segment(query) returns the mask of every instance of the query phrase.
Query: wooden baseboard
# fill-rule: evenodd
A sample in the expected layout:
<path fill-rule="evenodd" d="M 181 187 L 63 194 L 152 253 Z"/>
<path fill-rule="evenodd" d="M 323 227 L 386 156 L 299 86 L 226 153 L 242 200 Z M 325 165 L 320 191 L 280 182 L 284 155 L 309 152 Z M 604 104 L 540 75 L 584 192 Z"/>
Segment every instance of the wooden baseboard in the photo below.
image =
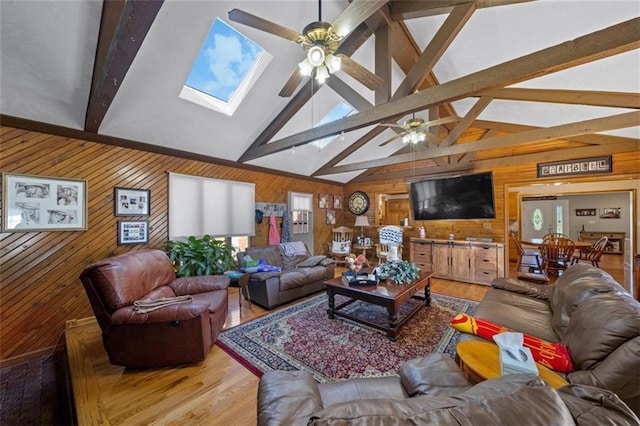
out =
<path fill-rule="evenodd" d="M 34 358 L 41 357 L 47 355 L 52 355 L 56 352 L 63 350 L 62 346 L 58 345 L 56 350 L 56 346 L 52 346 L 44 348 L 39 349 L 34 351 L 9 358 L 0 360 L 0 368 L 28 361 Z"/>

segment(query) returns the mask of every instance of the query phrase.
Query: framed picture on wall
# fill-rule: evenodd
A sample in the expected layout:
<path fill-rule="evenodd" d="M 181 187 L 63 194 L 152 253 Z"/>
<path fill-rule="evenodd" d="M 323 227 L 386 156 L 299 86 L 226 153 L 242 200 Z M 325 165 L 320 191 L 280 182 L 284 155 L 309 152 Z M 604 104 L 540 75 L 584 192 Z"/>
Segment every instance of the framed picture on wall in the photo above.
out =
<path fill-rule="evenodd" d="M 150 190 L 120 188 L 116 187 L 114 190 L 114 214 L 117 216 L 150 216 Z"/>
<path fill-rule="evenodd" d="M 3 182 L 2 229 L 6 232 L 59 231 L 87 230 L 87 184 L 85 180 L 30 175 L 10 174 L 3 174 Z"/>
<path fill-rule="evenodd" d="M 335 210 L 331 210 L 329 208 L 326 212 L 326 224 L 329 225 L 335 225 L 336 223 L 336 219 Z"/>
<path fill-rule="evenodd" d="M 117 245 L 134 244 L 144 244 L 148 243 L 148 231 L 149 221 L 118 221 Z"/>
<path fill-rule="evenodd" d="M 329 195 L 325 193 L 320 193 L 319 196 L 318 207 L 321 209 L 325 209 L 330 207 L 329 204 Z"/>
<path fill-rule="evenodd" d="M 333 198 L 333 208 L 336 209 L 342 209 L 342 196 L 340 195 L 334 195 Z"/>
<path fill-rule="evenodd" d="M 601 211 L 600 218 L 603 219 L 620 219 L 621 217 L 621 208 L 617 207 L 619 208 L 602 208 Z"/>

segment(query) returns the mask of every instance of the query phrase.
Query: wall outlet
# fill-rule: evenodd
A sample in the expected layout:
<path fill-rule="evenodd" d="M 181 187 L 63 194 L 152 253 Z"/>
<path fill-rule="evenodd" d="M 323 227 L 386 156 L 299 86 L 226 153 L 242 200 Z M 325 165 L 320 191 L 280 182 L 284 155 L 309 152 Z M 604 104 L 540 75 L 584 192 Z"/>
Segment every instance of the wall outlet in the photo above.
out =
<path fill-rule="evenodd" d="M 491 230 L 492 228 L 492 224 L 490 223 L 483 223 L 483 228 L 486 230 Z"/>

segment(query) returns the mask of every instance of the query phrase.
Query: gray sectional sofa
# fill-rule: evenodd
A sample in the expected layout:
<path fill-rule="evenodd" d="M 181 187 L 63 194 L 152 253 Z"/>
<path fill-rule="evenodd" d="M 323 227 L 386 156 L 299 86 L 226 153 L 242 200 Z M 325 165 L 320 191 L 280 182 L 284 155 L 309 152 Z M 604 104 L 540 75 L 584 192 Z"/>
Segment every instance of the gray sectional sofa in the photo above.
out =
<path fill-rule="evenodd" d="M 294 300 L 307 296 L 325 289 L 324 281 L 334 277 L 335 270 L 334 261 L 324 256 L 312 256 L 304 244 L 283 243 L 278 245 L 259 247 L 250 247 L 244 252 L 238 253 L 238 262 L 242 269 L 247 255 L 254 260 L 263 259 L 268 265 L 279 267 L 280 271 L 251 272 L 251 277 L 249 283 L 249 289 L 251 301 L 266 309 L 271 309 Z M 290 250 L 293 246 L 297 247 L 298 252 Z"/>

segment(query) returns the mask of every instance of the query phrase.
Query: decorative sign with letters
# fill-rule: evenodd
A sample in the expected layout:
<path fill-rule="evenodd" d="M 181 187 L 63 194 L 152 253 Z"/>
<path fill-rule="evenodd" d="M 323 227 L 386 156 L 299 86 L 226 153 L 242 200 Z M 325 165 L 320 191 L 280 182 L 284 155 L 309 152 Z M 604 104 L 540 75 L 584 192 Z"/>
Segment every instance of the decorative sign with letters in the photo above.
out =
<path fill-rule="evenodd" d="M 537 178 L 571 175 L 591 174 L 598 173 L 612 173 L 612 156 L 605 156 L 603 157 L 599 157 L 571 160 L 560 161 L 547 163 L 539 163 L 537 166 Z"/>

